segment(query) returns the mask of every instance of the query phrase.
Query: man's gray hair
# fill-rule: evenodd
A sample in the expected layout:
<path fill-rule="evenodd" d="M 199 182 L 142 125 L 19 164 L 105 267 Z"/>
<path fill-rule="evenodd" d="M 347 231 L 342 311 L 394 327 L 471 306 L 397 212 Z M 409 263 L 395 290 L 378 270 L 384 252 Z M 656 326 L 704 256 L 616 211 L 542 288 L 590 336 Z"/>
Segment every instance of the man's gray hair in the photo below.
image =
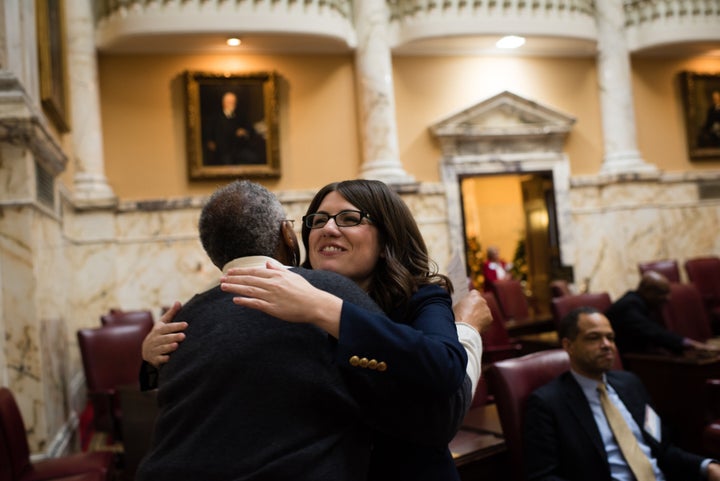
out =
<path fill-rule="evenodd" d="M 200 239 L 206 252 L 214 264 L 221 269 L 228 262 L 239 257 L 258 255 L 273 257 L 276 253 L 281 241 L 281 225 L 285 217 L 284 209 L 274 194 L 259 184 L 245 180 L 231 182 L 215 191 L 202 210 L 199 221 L 199 229 Z"/>

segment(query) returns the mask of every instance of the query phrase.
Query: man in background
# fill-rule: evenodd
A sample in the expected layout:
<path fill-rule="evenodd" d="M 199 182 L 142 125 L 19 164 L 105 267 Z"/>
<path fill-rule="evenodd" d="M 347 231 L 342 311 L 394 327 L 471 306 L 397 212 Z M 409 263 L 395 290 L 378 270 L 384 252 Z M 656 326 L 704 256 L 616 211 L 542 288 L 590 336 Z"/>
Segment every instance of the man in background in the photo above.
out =
<path fill-rule="evenodd" d="M 684 337 L 665 328 L 662 323 L 661 316 L 662 306 L 667 302 L 670 292 L 670 283 L 664 275 L 654 271 L 646 271 L 642 276 L 636 290 L 628 291 L 619 299 L 611 305 L 605 313 L 610 322 L 615 333 L 617 346 L 621 356 L 630 353 L 641 353 L 662 351 L 679 354 L 688 349 L 709 350 L 714 348 L 701 342 Z"/>
<path fill-rule="evenodd" d="M 524 454 L 528 480 L 566 480 L 589 481 L 628 480 L 688 481 L 697 480 L 720 481 L 720 466 L 717 461 L 689 453 L 672 444 L 667 431 L 652 407 L 650 398 L 639 378 L 630 372 L 612 370 L 616 354 L 613 330 L 607 318 L 594 308 L 583 307 L 573 311 L 562 320 L 558 331 L 562 346 L 569 356 L 570 370 L 534 392 L 527 401 L 524 431 Z"/>

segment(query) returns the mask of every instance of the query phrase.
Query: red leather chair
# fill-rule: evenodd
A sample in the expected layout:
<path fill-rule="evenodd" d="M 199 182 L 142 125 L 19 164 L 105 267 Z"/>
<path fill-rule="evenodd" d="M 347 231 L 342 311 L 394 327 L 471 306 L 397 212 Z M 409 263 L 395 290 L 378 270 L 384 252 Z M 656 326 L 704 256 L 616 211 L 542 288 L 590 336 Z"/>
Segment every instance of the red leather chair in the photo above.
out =
<path fill-rule="evenodd" d="M 114 455 L 110 452 L 103 452 L 81 453 L 59 458 L 52 458 L 32 463 L 30 459 L 29 447 L 24 422 L 12 392 L 7 387 L 0 387 L 0 481 L 105 481 L 112 479 L 114 462 Z"/>
<path fill-rule="evenodd" d="M 506 320 L 496 301 L 495 295 L 491 292 L 480 293 L 486 301 L 493 318 L 492 322 L 482 334 L 483 350 L 483 365 L 505 359 L 519 356 L 522 351 L 522 345 L 518 342 L 510 337 L 505 324 Z"/>
<path fill-rule="evenodd" d="M 648 271 L 654 271 L 663 275 L 671 282 L 676 283 L 681 282 L 679 269 L 677 260 L 658 260 L 642 262 L 638 263 L 638 268 L 640 275 L 641 275 Z"/>
<path fill-rule="evenodd" d="M 506 320 L 515 320 L 522 321 L 530 318 L 530 306 L 520 281 L 512 279 L 506 280 L 498 280 L 493 282 L 491 288 L 498 302 L 501 311 Z"/>
<path fill-rule="evenodd" d="M 704 301 L 709 316 L 716 328 L 716 332 L 720 331 L 720 257 L 702 257 L 698 258 L 688 259 L 685 263 L 685 268 L 689 281 L 697 287 Z"/>
<path fill-rule="evenodd" d="M 131 386 L 139 388 L 139 372 L 142 361 L 141 347 L 144 339 L 152 327 L 141 323 L 114 325 L 91 329 L 80 329 L 77 334 L 88 394 L 94 410 L 94 427 L 96 431 L 108 433 L 116 440 L 121 439 L 121 409 L 117 388 L 121 386 Z"/>
<path fill-rule="evenodd" d="M 608 292 L 602 292 L 600 293 L 585 293 L 553 298 L 551 301 L 551 308 L 554 324 L 558 327 L 562 319 L 574 309 L 585 306 L 595 307 L 601 312 L 605 312 L 610 306 L 612 302 Z"/>
<path fill-rule="evenodd" d="M 712 328 L 700 293 L 693 284 L 672 283 L 670 287 L 670 295 L 662 310 L 662 319 L 667 329 L 688 338 L 703 342 L 712 337 Z"/>
<path fill-rule="evenodd" d="M 487 373 L 489 386 L 495 397 L 495 401 L 508 451 L 511 477 L 514 481 L 521 481 L 525 480 L 522 447 L 522 436 L 525 407 L 528 398 L 533 391 L 569 369 L 569 361 L 566 351 L 559 349 L 554 349 L 532 353 L 524 356 L 497 362 L 489 367 Z"/>
<path fill-rule="evenodd" d="M 111 309 L 109 312 L 100 316 L 101 324 L 104 326 L 131 323 L 140 323 L 147 326 L 151 329 L 154 323 L 153 313 L 149 310 L 142 310 L 124 311 L 116 309 Z"/>
<path fill-rule="evenodd" d="M 499 360 L 520 356 L 522 353 L 522 345 L 511 338 L 505 326 L 505 319 L 492 292 L 482 292 L 481 294 L 487 303 L 493 319 L 491 323 L 482 334 L 483 351 L 482 360 L 483 371 L 485 371 L 488 365 Z M 486 377 L 484 373 L 480 378 L 473 398 L 472 407 L 476 407 L 486 404 L 494 402 L 494 397 L 487 385 Z"/>

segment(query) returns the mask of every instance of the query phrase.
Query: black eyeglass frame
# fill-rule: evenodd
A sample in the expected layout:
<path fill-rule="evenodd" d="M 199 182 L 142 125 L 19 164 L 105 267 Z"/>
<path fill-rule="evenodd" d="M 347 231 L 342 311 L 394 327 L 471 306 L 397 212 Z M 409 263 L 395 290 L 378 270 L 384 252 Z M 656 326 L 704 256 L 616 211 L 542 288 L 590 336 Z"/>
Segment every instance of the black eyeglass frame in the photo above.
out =
<path fill-rule="evenodd" d="M 322 228 L 332 219 L 335 223 L 337 227 L 353 227 L 361 224 L 363 219 L 368 219 L 369 222 L 373 222 L 369 213 L 357 210 L 347 209 L 339 212 L 334 215 L 330 215 L 326 213 L 318 212 L 311 214 L 302 217 L 303 225 L 310 229 L 317 229 Z M 349 213 L 353 213 L 361 215 L 357 223 L 338 223 L 337 217 Z M 323 216 L 327 218 L 323 224 L 319 226 L 313 225 L 312 219 L 317 216 Z"/>

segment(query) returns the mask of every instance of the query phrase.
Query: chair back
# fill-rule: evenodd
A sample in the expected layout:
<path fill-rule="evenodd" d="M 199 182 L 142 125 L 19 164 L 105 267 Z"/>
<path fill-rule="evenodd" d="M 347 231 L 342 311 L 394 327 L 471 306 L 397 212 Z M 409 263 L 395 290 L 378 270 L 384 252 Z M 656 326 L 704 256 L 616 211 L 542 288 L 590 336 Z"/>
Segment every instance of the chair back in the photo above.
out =
<path fill-rule="evenodd" d="M 122 434 L 122 416 L 117 388 L 121 386 L 133 386 L 139 389 L 139 374 L 142 361 L 142 342 L 151 329 L 141 323 L 131 323 L 106 326 L 92 329 L 82 329 L 77 332 L 78 340 L 86 382 L 88 397 L 93 405 L 93 424 L 96 431 L 105 432 L 111 435 L 116 439 L 120 439 Z"/>
<path fill-rule="evenodd" d="M 139 384 L 138 375 L 142 360 L 142 342 L 151 329 L 141 323 L 111 325 L 98 328 L 82 329 L 77 332 L 77 336 L 88 389 L 96 391 L 113 389 L 117 386 Z"/>
<path fill-rule="evenodd" d="M 712 337 L 712 327 L 702 298 L 697 288 L 692 284 L 672 283 L 670 287 L 670 295 L 662 310 L 662 319 L 667 329 L 684 337 L 704 342 Z"/>
<path fill-rule="evenodd" d="M 29 447 L 24 422 L 15 399 L 11 391 L 5 387 L 0 387 L 0 481 L 12 481 L 20 478 L 21 474 L 31 467 Z"/>
<path fill-rule="evenodd" d="M 154 319 L 151 310 L 145 310 L 123 311 L 114 309 L 100 316 L 101 325 L 105 326 L 121 324 L 126 324 L 139 323 L 144 325 L 151 329 L 154 323 Z"/>
<path fill-rule="evenodd" d="M 494 395 L 497 408 L 509 456 L 512 479 L 516 481 L 524 480 L 524 464 L 522 448 L 522 439 L 523 423 L 527 399 L 534 390 L 547 383 L 570 368 L 568 354 L 563 350 L 557 349 L 534 352 L 524 356 L 497 362 L 488 368 L 487 374 L 489 386 Z"/>
<path fill-rule="evenodd" d="M 551 309 L 556 328 L 559 328 L 560 322 L 564 317 L 576 308 L 587 306 L 596 308 L 603 313 L 611 306 L 612 302 L 608 292 L 601 292 L 599 293 L 585 293 L 553 298 L 551 301 Z"/>
<path fill-rule="evenodd" d="M 657 260 L 642 262 L 638 263 L 638 269 L 641 276 L 648 271 L 655 271 L 665 276 L 669 282 L 681 282 L 678 264 L 676 260 L 668 259 Z"/>
<path fill-rule="evenodd" d="M 494 294 L 491 292 L 483 292 L 481 294 L 487 303 L 493 319 L 491 323 L 482 334 L 483 352 L 482 362 L 483 366 L 493 362 L 511 357 L 516 357 L 522 353 L 522 344 L 511 338 L 505 324 L 506 320 L 499 307 Z"/>
<path fill-rule="evenodd" d="M 720 305 L 720 257 L 702 257 L 700 258 L 688 259 L 685 263 L 685 268 L 689 281 L 697 287 L 705 303 L 710 307 Z"/>
<path fill-rule="evenodd" d="M 495 295 L 491 292 L 482 292 L 481 295 L 485 300 L 487 304 L 493 319 L 491 323 L 482 334 L 483 347 L 498 345 L 504 345 L 510 343 L 510 337 L 505 326 L 506 319 L 499 306 Z"/>
<path fill-rule="evenodd" d="M 501 311 L 506 320 L 525 320 L 530 317 L 529 304 L 521 283 L 517 280 L 511 279 L 493 281 L 491 288 L 496 297 Z"/>

